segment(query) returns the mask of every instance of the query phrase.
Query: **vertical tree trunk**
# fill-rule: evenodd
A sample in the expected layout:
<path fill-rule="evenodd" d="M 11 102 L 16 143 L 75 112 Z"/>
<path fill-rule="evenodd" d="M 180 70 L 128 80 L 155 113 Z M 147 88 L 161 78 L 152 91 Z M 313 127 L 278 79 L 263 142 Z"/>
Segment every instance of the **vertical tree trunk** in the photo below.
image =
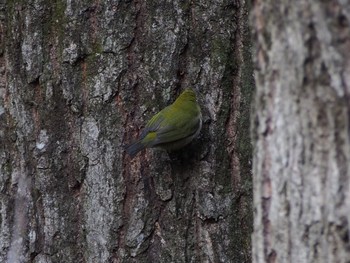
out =
<path fill-rule="evenodd" d="M 348 1 L 278 1 L 256 1 L 253 13 L 256 44 L 255 57 L 257 68 L 255 73 L 257 88 L 255 103 L 254 132 L 255 149 L 254 156 L 254 170 L 255 226 L 253 240 L 253 262 L 349 262 L 350 254 L 349 240 L 350 204 L 350 122 L 350 14 Z"/>
<path fill-rule="evenodd" d="M 7 1 L 1 5 L 0 88 L 0 261 L 21 262 L 250 262 L 250 236 L 252 226 L 250 152 L 248 112 L 253 85 L 246 20 L 247 16 L 243 1 L 93 1 L 32 0 L 28 1 Z M 158 111 L 173 101 L 182 89 L 191 86 L 197 91 L 204 118 L 204 126 L 199 138 L 183 150 L 169 155 L 162 151 L 148 150 L 132 160 L 124 153 L 123 146 L 135 138 L 147 120 Z"/>

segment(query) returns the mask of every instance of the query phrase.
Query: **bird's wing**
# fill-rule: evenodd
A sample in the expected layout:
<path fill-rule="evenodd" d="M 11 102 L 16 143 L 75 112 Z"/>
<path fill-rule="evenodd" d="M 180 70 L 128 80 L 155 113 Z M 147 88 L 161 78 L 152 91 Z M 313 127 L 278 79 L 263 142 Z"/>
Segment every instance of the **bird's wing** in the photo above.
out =
<path fill-rule="evenodd" d="M 174 116 L 172 123 L 159 128 L 156 133 L 157 133 L 157 136 L 155 140 L 153 145 L 156 145 L 165 143 L 172 142 L 188 137 L 192 135 L 198 130 L 200 123 L 200 119 L 194 121 L 191 115 L 183 114 L 182 113 L 181 118 L 178 116 Z"/>
<path fill-rule="evenodd" d="M 149 122 L 147 124 L 141 134 L 140 137 L 143 138 L 150 132 L 155 132 L 159 130 L 161 126 L 164 121 L 165 118 L 164 117 L 163 111 L 167 111 L 168 106 L 160 112 L 153 116 Z"/>
<path fill-rule="evenodd" d="M 140 137 L 144 138 L 153 132 L 157 133 L 156 134 L 155 139 L 151 139 L 151 141 L 148 141 L 150 147 L 165 143 L 172 142 L 185 138 L 192 135 L 196 132 L 199 127 L 200 123 L 200 116 L 198 116 L 197 120 L 193 120 L 193 117 L 190 113 L 176 109 L 176 112 L 172 107 L 168 106 L 151 118 L 142 132 Z"/>

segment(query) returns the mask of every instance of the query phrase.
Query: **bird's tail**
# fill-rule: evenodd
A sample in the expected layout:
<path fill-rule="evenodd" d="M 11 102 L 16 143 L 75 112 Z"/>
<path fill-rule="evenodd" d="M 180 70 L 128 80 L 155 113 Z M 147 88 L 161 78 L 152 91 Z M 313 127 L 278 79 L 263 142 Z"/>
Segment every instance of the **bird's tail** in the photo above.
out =
<path fill-rule="evenodd" d="M 132 157 L 130 158 L 134 158 L 136 156 L 138 152 L 144 149 L 146 147 L 142 144 L 141 140 L 137 140 L 139 141 L 136 141 L 125 147 L 125 151 Z"/>

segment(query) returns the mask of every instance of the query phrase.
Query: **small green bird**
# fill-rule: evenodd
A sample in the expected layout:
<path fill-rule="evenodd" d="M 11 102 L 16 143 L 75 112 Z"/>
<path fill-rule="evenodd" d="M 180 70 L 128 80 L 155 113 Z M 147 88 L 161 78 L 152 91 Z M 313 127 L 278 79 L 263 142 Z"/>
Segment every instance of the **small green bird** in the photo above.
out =
<path fill-rule="evenodd" d="M 146 148 L 158 147 L 167 150 L 176 150 L 190 143 L 200 132 L 202 125 L 202 117 L 200 108 L 197 101 L 195 92 L 191 89 L 185 89 L 175 101 L 174 103 L 168 106 L 152 117 L 145 127 L 140 136 L 137 140 L 124 148 L 126 151 L 133 159 L 138 152 Z"/>

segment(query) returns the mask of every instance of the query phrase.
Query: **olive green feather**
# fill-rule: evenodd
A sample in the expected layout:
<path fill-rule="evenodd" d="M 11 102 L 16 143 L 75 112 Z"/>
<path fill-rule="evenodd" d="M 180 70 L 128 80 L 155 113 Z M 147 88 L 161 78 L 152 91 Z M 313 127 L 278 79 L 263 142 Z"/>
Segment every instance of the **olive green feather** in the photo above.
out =
<path fill-rule="evenodd" d="M 160 147 L 169 150 L 174 150 L 182 147 L 189 143 L 192 139 L 198 135 L 202 125 L 201 111 L 196 99 L 194 91 L 190 89 L 186 89 L 177 99 L 174 103 L 168 106 L 152 117 L 143 130 L 138 140 L 126 147 L 126 151 L 132 158 L 140 151 L 146 148 L 155 147 Z"/>

